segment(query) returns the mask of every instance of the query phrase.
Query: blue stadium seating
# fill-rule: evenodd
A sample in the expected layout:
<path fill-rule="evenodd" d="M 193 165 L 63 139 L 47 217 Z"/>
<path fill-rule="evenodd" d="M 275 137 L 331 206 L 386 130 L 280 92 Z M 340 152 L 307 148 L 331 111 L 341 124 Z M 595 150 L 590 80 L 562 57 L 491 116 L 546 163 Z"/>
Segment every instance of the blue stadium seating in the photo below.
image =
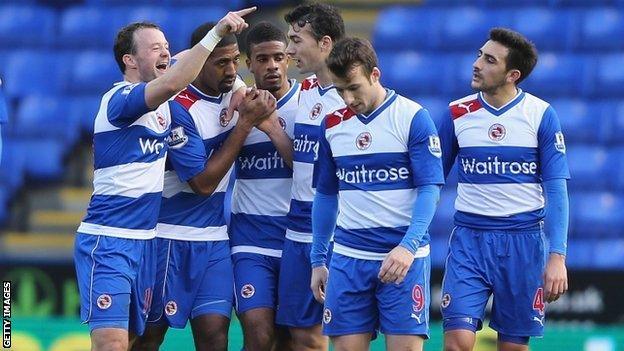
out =
<path fill-rule="evenodd" d="M 594 63 L 590 57 L 573 54 L 542 53 L 539 58 L 538 64 L 528 78 L 519 85 L 527 91 L 538 96 L 572 96 L 580 93 L 583 94 L 588 94 L 588 86 L 591 80 L 591 72 L 589 68 Z"/>
<path fill-rule="evenodd" d="M 0 41 L 4 48 L 22 46 L 29 46 L 41 48 L 46 47 L 53 43 L 56 30 L 57 20 L 57 16 L 54 11 L 48 8 L 36 6 L 10 5 L 4 5 L 0 7 Z"/>
<path fill-rule="evenodd" d="M 447 61 L 443 56 L 436 55 L 436 56 L 419 53 L 412 51 L 406 51 L 397 53 L 389 52 L 379 52 L 378 56 L 380 67 L 382 73 L 381 78 L 386 86 L 406 96 L 424 94 L 443 93 L 443 77 L 450 72 L 446 69 Z"/>
<path fill-rule="evenodd" d="M 73 119 L 74 117 L 69 113 L 68 104 L 57 97 L 41 96 L 27 96 L 21 103 L 17 112 L 17 120 L 14 126 L 14 136 L 22 138 L 52 138 L 60 141 L 66 150 L 75 143 L 79 135 L 79 121 Z"/>
<path fill-rule="evenodd" d="M 581 99 L 571 99 L 566 98 L 562 99 L 556 99 L 549 101 L 557 113 L 565 136 L 567 144 L 584 143 L 601 143 L 608 140 L 611 129 L 609 121 L 604 118 L 603 110 L 604 106 L 599 103 L 589 103 Z"/>
<path fill-rule="evenodd" d="M 574 24 L 578 23 L 579 17 L 577 11 L 565 10 L 553 11 L 552 9 L 540 7 L 538 8 L 522 8 L 518 9 L 513 12 L 511 28 L 522 33 L 528 38 L 533 41 L 538 49 L 544 48 L 561 50 L 572 48 L 578 35 Z"/>
<path fill-rule="evenodd" d="M 67 79 L 67 75 L 68 69 L 71 65 L 70 61 L 66 54 L 50 51 L 18 51 L 9 54 L 6 63 L 0 69 L 3 73 L 3 84 L 5 91 L 9 97 L 21 97 L 34 94 L 51 95 L 59 94 L 63 89 L 64 83 Z"/>
<path fill-rule="evenodd" d="M 579 43 L 581 48 L 594 49 L 620 49 L 624 48 L 624 41 L 616 39 L 624 37 L 624 14 L 622 10 L 611 8 L 601 8 L 599 7 L 585 12 L 580 23 L 580 32 Z"/>
<path fill-rule="evenodd" d="M 605 192 L 588 192 L 576 193 L 574 192 L 570 194 L 571 215 L 573 226 L 570 228 L 575 232 L 573 236 L 580 237 L 617 237 L 622 235 L 622 229 L 624 226 L 624 218 L 621 214 L 624 207 L 624 199 L 615 193 Z"/>
<path fill-rule="evenodd" d="M 597 269 L 621 269 L 624 265 L 624 241 L 620 238 L 618 239 L 604 239 L 594 242 L 592 251 L 593 257 L 591 264 L 592 268 Z M 621 230 L 619 234 L 623 234 Z"/>
<path fill-rule="evenodd" d="M 195 28 L 206 22 L 216 22 L 228 12 L 226 8 L 212 5 L 211 6 L 195 7 L 186 7 L 170 9 L 171 15 L 169 20 L 161 25 L 170 45 L 172 55 L 180 51 L 189 47 L 190 41 L 190 37 Z"/>
<path fill-rule="evenodd" d="M 597 61 L 596 69 L 597 69 L 595 80 L 593 80 L 593 87 L 592 92 L 594 96 L 603 97 L 624 97 L 624 53 L 614 54 L 602 55 Z"/>
<path fill-rule="evenodd" d="M 448 105 L 449 101 L 440 97 L 432 96 L 422 96 L 420 97 L 416 96 L 411 98 L 429 111 L 431 117 L 438 128 L 443 119 L 448 118 Z"/>
<path fill-rule="evenodd" d="M 441 28 L 441 43 L 445 45 L 445 49 L 456 50 L 477 49 L 487 40 L 489 31 L 493 27 L 510 24 L 509 12 L 502 10 L 487 10 L 471 7 L 464 7 L 460 8 L 450 8 L 444 12 L 444 19 Z"/>
<path fill-rule="evenodd" d="M 120 26 L 120 20 L 113 14 L 96 7 L 73 7 L 63 11 L 60 21 L 60 28 L 57 42 L 60 47 L 80 48 L 83 49 L 96 48 L 112 50 L 113 45 L 116 33 Z"/>
<path fill-rule="evenodd" d="M 53 138 L 29 138 L 16 141 L 16 150 L 28 156 L 25 161 L 25 174 L 30 179 L 39 182 L 45 182 L 56 181 L 61 180 L 65 170 L 65 166 L 63 162 L 63 158 L 66 152 L 63 142 Z"/>
<path fill-rule="evenodd" d="M 451 57 L 450 59 L 453 63 L 450 67 L 451 75 L 446 77 L 445 85 L 445 92 L 452 92 L 454 96 L 448 101 L 450 102 L 467 95 L 474 93 L 470 85 L 471 83 L 473 71 L 473 65 L 477 58 L 478 48 L 474 48 L 474 50 L 464 54 L 458 54 Z"/>
<path fill-rule="evenodd" d="M 618 192 L 624 197 L 624 146 L 620 146 L 613 149 L 612 154 L 612 159 L 613 165 L 612 167 L 613 171 L 605 175 L 609 180 L 610 186 Z"/>
<path fill-rule="evenodd" d="M 65 98 L 67 102 L 67 110 L 71 120 L 78 121 L 79 125 L 81 131 L 89 135 L 93 134 L 94 122 L 101 100 L 101 96 L 97 95 L 92 96 L 70 97 Z"/>
<path fill-rule="evenodd" d="M 419 7 L 391 7 L 380 12 L 375 26 L 372 38 L 373 44 L 376 50 L 396 50 L 399 48 L 402 50 L 419 50 L 435 48 L 439 46 L 440 34 L 440 29 L 442 21 L 442 12 L 437 9 L 431 9 Z"/>
<path fill-rule="evenodd" d="M 574 145 L 568 147 L 566 152 L 569 164 L 571 179 L 569 186 L 572 190 L 577 189 L 583 189 L 602 190 L 608 188 L 608 178 L 604 175 L 614 171 L 613 157 L 606 148 L 599 146 L 588 146 Z"/>
<path fill-rule="evenodd" d="M 7 194 L 11 196 L 23 185 L 25 168 L 26 155 L 17 151 L 16 149 L 16 145 L 14 141 L 4 133 L 3 141 L 2 158 L 0 165 L 0 185 L 7 189 Z"/>
<path fill-rule="evenodd" d="M 70 74 L 69 84 L 67 84 L 65 91 L 73 95 L 92 94 L 103 94 L 108 90 L 112 88 L 114 82 L 122 81 L 123 77 L 119 68 L 111 51 L 84 51 L 74 57 L 74 62 Z"/>
<path fill-rule="evenodd" d="M 609 117 L 612 123 L 610 126 L 612 131 L 610 141 L 615 144 L 624 145 L 624 98 L 615 103 L 611 104 L 608 103 L 604 105 L 603 110 L 603 114 Z"/>

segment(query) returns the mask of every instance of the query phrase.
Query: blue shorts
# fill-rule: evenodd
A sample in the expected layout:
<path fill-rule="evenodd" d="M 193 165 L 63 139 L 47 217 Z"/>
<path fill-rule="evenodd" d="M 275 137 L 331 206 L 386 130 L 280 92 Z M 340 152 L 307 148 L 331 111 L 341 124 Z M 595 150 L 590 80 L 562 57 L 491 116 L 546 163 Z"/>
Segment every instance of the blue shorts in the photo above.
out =
<path fill-rule="evenodd" d="M 334 252 L 330 265 L 323 319 L 323 334 L 330 336 L 337 336 L 364 333 L 373 333 L 377 330 L 385 334 L 396 335 L 417 335 L 428 339 L 428 334 L 430 294 L 430 256 L 415 259 L 406 276 L 404 281 L 397 285 L 393 283 L 387 284 L 381 283 L 377 277 L 383 261 L 365 260 L 348 257 Z"/>
<path fill-rule="evenodd" d="M 311 274 L 310 254 L 312 244 L 292 241 L 287 238 L 284 243 L 281 266 L 278 295 L 279 303 L 276 318 L 276 324 L 298 328 L 308 328 L 322 323 L 323 305 L 316 301 L 310 288 Z M 331 258 L 332 244 L 329 248 L 328 261 Z"/>
<path fill-rule="evenodd" d="M 254 253 L 239 252 L 232 255 L 232 259 L 234 267 L 235 293 L 235 299 L 236 313 L 241 314 L 251 309 L 260 308 L 267 308 L 276 309 L 277 305 L 277 291 L 280 268 L 280 258 Z"/>
<path fill-rule="evenodd" d="M 81 318 L 83 323 L 88 323 L 91 330 L 102 328 L 119 328 L 128 330 L 138 335 L 143 334 L 152 298 L 156 267 L 156 245 L 154 240 L 127 239 L 115 237 L 77 233 L 75 240 L 74 257 L 77 279 L 81 302 Z"/>
<path fill-rule="evenodd" d="M 218 241 L 188 241 L 157 238 L 158 257 L 156 281 L 153 301 L 148 323 L 165 323 L 174 328 L 185 328 L 187 321 L 199 316 L 209 314 L 218 314 L 230 318 L 233 302 L 233 272 L 230 255 L 230 248 L 228 240 Z"/>
<path fill-rule="evenodd" d="M 457 226 L 451 235 L 449 253 L 446 264 L 443 282 L 441 311 L 444 321 L 444 330 L 465 329 L 475 331 L 481 328 L 486 306 L 490 295 L 494 294 L 490 326 L 500 334 L 520 337 L 543 336 L 544 308 L 542 282 L 542 276 L 545 264 L 545 248 L 543 234 L 540 230 L 526 231 L 485 231 Z"/>

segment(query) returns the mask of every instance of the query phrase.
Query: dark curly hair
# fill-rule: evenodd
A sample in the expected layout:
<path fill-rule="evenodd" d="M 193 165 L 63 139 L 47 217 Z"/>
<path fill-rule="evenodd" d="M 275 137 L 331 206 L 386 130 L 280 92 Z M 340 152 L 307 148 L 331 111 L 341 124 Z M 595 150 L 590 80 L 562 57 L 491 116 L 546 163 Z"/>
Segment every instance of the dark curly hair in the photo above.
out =
<path fill-rule="evenodd" d="M 533 43 L 521 34 L 506 28 L 493 28 L 489 34 L 489 39 L 499 43 L 506 47 L 509 51 L 506 60 L 506 66 L 507 70 L 515 69 L 519 70 L 521 74 L 516 83 L 517 85 L 519 83 L 529 76 L 537 63 L 538 57 L 537 51 Z"/>
<path fill-rule="evenodd" d="M 337 8 L 327 4 L 317 3 L 309 3 L 300 5 L 295 8 L 284 16 L 285 21 L 291 25 L 296 24 L 300 27 L 305 26 L 306 22 L 310 24 L 312 34 L 317 41 L 321 40 L 326 35 L 330 37 L 335 43 L 344 36 L 345 32 L 344 22 Z"/>

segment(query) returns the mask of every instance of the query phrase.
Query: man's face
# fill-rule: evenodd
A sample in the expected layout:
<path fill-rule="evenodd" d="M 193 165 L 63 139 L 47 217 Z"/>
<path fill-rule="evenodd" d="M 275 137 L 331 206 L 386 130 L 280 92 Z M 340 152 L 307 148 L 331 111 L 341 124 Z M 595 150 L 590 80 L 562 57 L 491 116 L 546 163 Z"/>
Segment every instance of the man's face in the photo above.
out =
<path fill-rule="evenodd" d="M 148 82 L 157 78 L 163 75 L 169 67 L 170 59 L 169 46 L 162 31 L 154 28 L 142 28 L 134 32 L 134 54 L 131 54 L 135 61 L 139 75 L 140 80 L 144 82 Z"/>
<path fill-rule="evenodd" d="M 202 86 L 207 88 L 216 93 L 225 93 L 231 91 L 236 79 L 237 70 L 240 58 L 240 54 L 237 43 L 221 47 L 216 47 L 211 53 L 205 63 L 197 79 L 200 81 Z"/>
<path fill-rule="evenodd" d="M 375 67 L 370 75 L 365 74 L 362 65 L 354 65 L 349 71 L 346 77 L 338 77 L 332 74 L 333 82 L 338 93 L 343 99 L 346 105 L 352 110 L 358 114 L 367 114 L 373 111 L 375 107 L 375 102 L 379 100 L 377 85 L 379 83 L 380 71 Z"/>
<path fill-rule="evenodd" d="M 321 49 L 321 43 L 315 39 L 311 31 L 311 27 L 309 23 L 307 23 L 301 28 L 297 23 L 293 23 L 289 27 L 288 33 L 289 43 L 286 49 L 286 53 L 295 61 L 296 66 L 301 74 L 312 73 L 318 71 L 318 67 L 322 66 L 326 57 L 329 54 L 324 54 Z"/>
<path fill-rule="evenodd" d="M 471 83 L 471 87 L 476 90 L 488 93 L 496 91 L 500 87 L 508 83 L 507 76 L 509 72 L 506 67 L 506 61 L 509 50 L 501 44 L 489 39 L 481 48 L 478 52 L 478 56 L 473 65 L 473 74 Z"/>
<path fill-rule="evenodd" d="M 246 60 L 250 71 L 254 76 L 257 87 L 271 92 L 278 91 L 283 85 L 286 78 L 286 74 L 288 67 L 288 59 L 285 51 L 287 47 L 282 41 L 269 41 L 251 45 L 250 52 L 251 57 Z"/>

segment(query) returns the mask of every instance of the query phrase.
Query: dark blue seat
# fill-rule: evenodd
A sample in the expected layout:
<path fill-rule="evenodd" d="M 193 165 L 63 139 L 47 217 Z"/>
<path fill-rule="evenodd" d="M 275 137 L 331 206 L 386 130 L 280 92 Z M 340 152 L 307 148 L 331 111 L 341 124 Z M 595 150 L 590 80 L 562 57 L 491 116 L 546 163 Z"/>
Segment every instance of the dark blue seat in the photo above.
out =
<path fill-rule="evenodd" d="M 96 48 L 112 50 L 116 34 L 122 24 L 122 20 L 120 20 L 117 13 L 112 9 L 105 10 L 99 7 L 85 7 L 82 6 L 65 9 L 62 14 L 60 22 L 60 29 L 58 37 L 57 45 L 61 47 L 79 48 L 83 49 Z"/>
<path fill-rule="evenodd" d="M 501 26 L 510 24 L 509 12 L 502 10 L 487 10 L 483 8 L 469 7 L 461 7 L 459 8 L 450 8 L 444 12 L 445 18 L 443 21 L 441 29 L 441 44 L 445 50 L 476 50 L 484 44 L 488 40 L 489 34 L 489 30 L 493 27 Z"/>
<path fill-rule="evenodd" d="M 598 103 L 589 103 L 588 100 L 563 98 L 550 101 L 551 105 L 557 112 L 566 141 L 570 144 L 579 143 L 604 143 L 608 140 L 611 129 L 609 121 L 605 120 L 602 112 L 603 106 Z"/>
<path fill-rule="evenodd" d="M 453 94 L 449 102 L 464 96 L 474 93 L 471 87 L 471 83 L 473 71 L 473 65 L 477 58 L 478 46 L 474 50 L 466 53 L 451 55 L 448 60 L 452 62 L 449 68 L 452 74 L 445 78 L 447 78 L 443 83 L 445 87 L 445 94 L 450 92 Z"/>
<path fill-rule="evenodd" d="M 581 190 L 604 190 L 608 188 L 609 182 L 608 177 L 605 176 L 609 170 L 613 170 L 613 157 L 605 147 L 597 146 L 574 145 L 567 147 L 566 155 L 568 159 L 571 176 L 571 180 L 569 183 L 570 189 Z"/>
<path fill-rule="evenodd" d="M 16 122 L 13 126 L 14 135 L 21 138 L 52 138 L 61 142 L 65 148 L 69 148 L 77 140 L 79 133 L 79 121 L 73 119 L 69 111 L 67 103 L 58 97 L 44 96 L 28 96 L 22 100 L 17 113 L 17 118 Z"/>
<path fill-rule="evenodd" d="M 602 49 L 620 49 L 624 48 L 624 41 L 616 39 L 624 37 L 624 11 L 612 8 L 604 8 L 598 7 L 584 12 L 580 26 L 580 36 L 579 44 L 581 48 L 601 50 Z"/>
<path fill-rule="evenodd" d="M 53 138 L 30 138 L 17 141 L 17 149 L 27 155 L 25 162 L 25 175 L 31 180 L 41 182 L 62 180 L 65 170 L 65 166 L 63 159 L 66 152 L 63 142 Z"/>
<path fill-rule="evenodd" d="M 615 189 L 615 191 L 619 191 L 619 193 L 624 195 L 624 145 L 616 147 L 611 151 L 612 155 L 613 171 L 603 176 L 607 177 L 609 179 L 609 183 L 612 189 Z"/>
<path fill-rule="evenodd" d="M 9 5 L 4 5 L 0 7 L 0 41 L 4 48 L 11 47 L 32 47 L 43 48 L 48 47 L 52 44 L 56 32 L 57 20 L 57 14 L 52 10 L 48 8 L 37 6 Z"/>
<path fill-rule="evenodd" d="M 434 122 L 438 127 L 443 119 L 449 118 L 448 105 L 449 101 L 445 99 L 435 96 L 422 96 L 420 97 L 416 96 L 411 98 L 428 110 Z"/>
<path fill-rule="evenodd" d="M 3 73 L 3 84 L 5 91 L 9 97 L 22 97 L 26 95 L 40 94 L 45 95 L 55 95 L 61 93 L 67 79 L 68 66 L 71 67 L 71 62 L 65 54 L 47 51 L 17 51 L 8 55 L 6 62 L 0 69 Z"/>
<path fill-rule="evenodd" d="M 90 135 L 93 134 L 94 124 L 95 118 L 98 111 L 101 100 L 101 96 L 94 95 L 96 96 L 84 96 L 67 98 L 68 113 L 71 119 L 77 121 L 82 132 Z"/>
<path fill-rule="evenodd" d="M 620 238 L 624 235 L 624 231 L 620 230 L 614 233 L 615 234 L 613 238 L 604 238 L 594 241 L 593 248 L 593 260 L 591 266 L 591 268 L 599 270 L 613 269 L 620 270 L 624 267 L 624 240 Z"/>
<path fill-rule="evenodd" d="M 112 87 L 114 83 L 123 80 L 122 74 L 111 51 L 85 51 L 75 56 L 70 75 L 72 84 L 68 84 L 66 91 L 72 95 L 93 94 L 103 94 Z"/>
<path fill-rule="evenodd" d="M 589 84 L 592 76 L 590 68 L 593 62 L 590 57 L 572 54 L 541 53 L 538 63 L 530 75 L 519 85 L 529 92 L 538 96 L 572 96 L 587 93 Z"/>
<path fill-rule="evenodd" d="M 624 146 L 624 137 L 623 133 L 624 129 L 624 100 L 618 100 L 620 101 L 612 104 L 608 103 L 603 104 L 606 106 L 602 110 L 604 116 L 609 119 L 612 132 L 610 136 L 610 140 L 612 143 Z"/>
<path fill-rule="evenodd" d="M 624 98 L 624 54 L 619 53 L 617 54 L 610 54 L 599 56 L 597 62 L 595 79 L 593 83 L 592 95 L 598 97 L 617 97 Z"/>
<path fill-rule="evenodd" d="M 2 155 L 2 159 L 0 162 L 0 184 L 8 190 L 9 197 L 11 196 L 24 184 L 24 179 L 26 155 L 18 150 L 16 144 L 13 139 L 5 135 L 3 142 Z"/>
<path fill-rule="evenodd" d="M 382 73 L 381 78 L 383 83 L 388 87 L 395 90 L 399 93 L 406 96 L 421 95 L 429 95 L 443 92 L 443 87 L 440 81 L 448 73 L 447 62 L 444 57 L 424 54 L 413 51 L 397 52 L 382 52 L 378 53 L 379 64 Z"/>
<path fill-rule="evenodd" d="M 169 42 L 171 54 L 173 55 L 184 49 L 189 48 L 190 44 L 190 38 L 193 31 L 200 25 L 206 22 L 216 22 L 224 16 L 229 10 L 219 6 L 212 6 L 169 8 L 170 13 L 169 20 L 160 24 L 162 27 L 166 37 Z"/>
<path fill-rule="evenodd" d="M 624 205 L 624 199 L 616 193 L 608 192 L 584 192 L 580 193 L 570 193 L 571 215 L 573 222 L 574 231 L 583 235 L 583 237 L 614 237 L 622 234 L 622 229 L 624 226 L 624 216 L 622 216 L 622 209 Z"/>
<path fill-rule="evenodd" d="M 381 11 L 378 16 L 373 33 L 372 39 L 375 50 L 396 50 L 400 48 L 402 50 L 419 50 L 435 48 L 439 46 L 440 34 L 440 29 L 442 21 L 442 11 L 438 9 L 434 9 L 418 7 L 402 7 L 398 6 L 388 8 Z"/>
<path fill-rule="evenodd" d="M 518 31 L 534 42 L 539 50 L 559 50 L 572 48 L 578 36 L 576 29 L 575 23 L 578 23 L 579 17 L 575 11 L 559 9 L 555 11 L 551 8 L 537 7 L 521 8 L 513 10 L 512 23 L 512 28 Z"/>

